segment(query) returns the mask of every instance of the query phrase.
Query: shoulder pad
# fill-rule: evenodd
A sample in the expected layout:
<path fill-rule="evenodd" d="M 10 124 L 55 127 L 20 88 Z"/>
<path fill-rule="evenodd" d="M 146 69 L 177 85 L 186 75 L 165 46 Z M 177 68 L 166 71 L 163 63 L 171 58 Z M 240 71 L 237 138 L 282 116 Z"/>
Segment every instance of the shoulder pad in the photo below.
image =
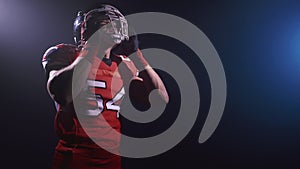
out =
<path fill-rule="evenodd" d="M 79 50 L 77 46 L 70 44 L 58 44 L 47 49 L 42 58 L 42 64 L 45 70 L 47 64 L 50 62 L 55 61 L 53 60 L 58 61 L 64 64 L 73 62 L 79 52 Z"/>

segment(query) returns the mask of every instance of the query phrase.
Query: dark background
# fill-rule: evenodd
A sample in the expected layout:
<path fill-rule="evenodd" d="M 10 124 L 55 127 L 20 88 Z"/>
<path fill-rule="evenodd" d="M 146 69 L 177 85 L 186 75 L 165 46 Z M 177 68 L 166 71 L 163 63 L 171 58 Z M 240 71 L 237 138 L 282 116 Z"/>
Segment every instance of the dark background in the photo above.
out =
<path fill-rule="evenodd" d="M 208 77 L 200 60 L 186 61 L 191 67 L 200 84 L 201 100 L 201 107 L 197 121 L 187 137 L 174 148 L 158 156 L 144 159 L 124 159 L 124 169 L 140 169 L 185 168 L 189 169 L 208 168 L 250 168 L 254 169 L 263 168 L 300 168 L 300 161 L 300 35 L 300 1 L 274 1 L 215 1 L 170 1 L 146 0 L 140 1 L 126 0 L 103 1 L 110 2 L 120 8 L 124 14 L 153 11 L 174 14 L 187 20 L 199 27 L 209 38 L 219 54 L 225 70 L 228 88 L 227 102 L 222 119 L 217 129 L 211 138 L 201 145 L 197 141 L 208 111 L 210 95 Z M 1 86 L 0 90 L 1 96 L 1 165 L 5 168 L 50 168 L 53 151 L 57 141 L 53 126 L 53 120 L 55 113 L 54 106 L 46 91 L 44 74 L 41 64 L 41 57 L 47 48 L 58 43 L 73 43 L 72 26 L 77 10 L 89 8 L 99 1 L 78 1 L 54 0 L 50 1 L 14 0 L 0 0 L 0 19 L 1 55 L 0 68 Z M 190 50 L 177 42 L 168 38 L 152 36 L 143 38 L 148 42 L 141 41 L 141 48 L 158 47 L 170 50 L 183 58 L 187 55 L 194 55 Z M 168 119 L 166 115 L 154 123 L 159 124 L 164 128 L 172 124 L 176 114 Z M 152 131 L 150 126 L 144 126 L 145 131 L 135 131 L 136 127 L 129 126 L 126 130 L 130 133 L 155 133 L 160 130 Z M 177 109 L 171 105 L 176 105 L 176 89 L 171 94 L 170 112 Z M 165 74 L 161 73 L 168 86 L 173 80 Z M 158 43 L 158 39 L 163 39 Z"/>

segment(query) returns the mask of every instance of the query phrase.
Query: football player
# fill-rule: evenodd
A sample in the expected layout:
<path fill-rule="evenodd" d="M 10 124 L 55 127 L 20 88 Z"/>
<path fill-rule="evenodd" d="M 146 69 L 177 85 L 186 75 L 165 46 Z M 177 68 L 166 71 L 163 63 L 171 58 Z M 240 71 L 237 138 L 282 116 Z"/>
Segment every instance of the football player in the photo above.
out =
<path fill-rule="evenodd" d="M 55 102 L 57 106 L 57 111 L 55 119 L 55 128 L 59 141 L 56 147 L 52 167 L 54 169 L 117 169 L 121 169 L 121 157 L 118 155 L 120 143 L 120 134 L 121 126 L 119 118 L 120 104 L 124 94 L 123 80 L 118 66 L 123 62 L 131 72 L 133 81 L 145 82 L 143 78 L 139 76 L 139 71 L 131 60 L 128 55 L 134 52 L 144 67 L 153 87 L 157 89 L 165 102 L 169 101 L 168 94 L 164 85 L 161 79 L 148 63 L 139 49 L 136 36 L 128 37 L 128 26 L 125 18 L 118 9 L 110 5 L 102 5 L 101 7 L 88 11 L 87 13 L 79 12 L 74 23 L 74 39 L 77 45 L 67 44 L 59 44 L 48 49 L 43 56 L 42 63 L 46 73 L 47 81 L 47 89 L 51 97 Z M 80 104 L 77 109 L 76 106 L 79 102 Z M 100 27 L 102 31 L 99 33 Z"/>

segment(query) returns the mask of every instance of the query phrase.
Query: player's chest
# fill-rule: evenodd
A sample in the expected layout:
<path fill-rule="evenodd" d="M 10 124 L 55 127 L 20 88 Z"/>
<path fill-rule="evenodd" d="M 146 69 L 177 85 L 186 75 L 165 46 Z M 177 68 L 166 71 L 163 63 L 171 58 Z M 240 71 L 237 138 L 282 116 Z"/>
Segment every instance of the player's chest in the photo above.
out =
<path fill-rule="evenodd" d="M 90 74 L 89 72 L 89 77 L 88 81 L 90 88 L 91 86 L 94 90 L 95 94 L 100 94 L 104 97 L 109 98 L 114 97 L 114 95 L 122 89 L 123 85 L 123 81 L 120 74 L 118 69 L 118 65 L 116 62 L 112 62 L 110 66 L 104 62 L 100 62 L 100 63 L 92 65 L 92 68 Z"/>

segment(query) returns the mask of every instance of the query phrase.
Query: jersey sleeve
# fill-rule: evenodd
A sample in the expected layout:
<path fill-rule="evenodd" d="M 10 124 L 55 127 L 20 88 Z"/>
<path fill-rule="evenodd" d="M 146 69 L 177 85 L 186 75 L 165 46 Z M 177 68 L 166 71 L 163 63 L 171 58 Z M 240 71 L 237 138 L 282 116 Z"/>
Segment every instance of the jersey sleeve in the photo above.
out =
<path fill-rule="evenodd" d="M 59 70 L 71 64 L 75 59 L 77 55 L 76 55 L 78 52 L 77 47 L 73 45 L 63 44 L 58 44 L 60 45 L 53 46 L 48 49 L 47 49 L 42 58 L 42 64 L 46 74 L 47 78 L 49 77 L 49 72 L 53 70 Z"/>

